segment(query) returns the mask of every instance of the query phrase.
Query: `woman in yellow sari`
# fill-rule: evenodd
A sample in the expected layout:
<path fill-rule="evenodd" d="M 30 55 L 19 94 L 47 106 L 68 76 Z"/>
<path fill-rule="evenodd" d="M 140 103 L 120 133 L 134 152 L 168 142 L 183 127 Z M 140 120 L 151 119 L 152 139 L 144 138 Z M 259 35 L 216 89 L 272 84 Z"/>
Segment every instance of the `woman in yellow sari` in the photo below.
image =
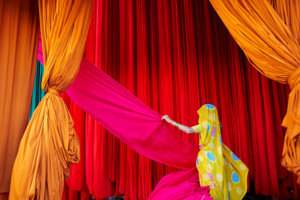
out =
<path fill-rule="evenodd" d="M 196 163 L 199 174 L 200 186 L 210 186 L 210 193 L 214 200 L 218 199 L 223 200 L 238 200 L 242 199 L 247 191 L 247 181 L 248 169 L 244 163 L 224 144 L 222 143 L 221 134 L 221 129 L 217 110 L 215 106 L 207 104 L 198 109 L 199 120 L 199 124 L 192 127 L 188 127 L 180 124 L 170 119 L 167 115 L 163 116 L 163 119 L 177 127 L 181 130 L 189 134 L 192 133 L 199 133 L 199 146 L 200 150 L 197 157 Z"/>

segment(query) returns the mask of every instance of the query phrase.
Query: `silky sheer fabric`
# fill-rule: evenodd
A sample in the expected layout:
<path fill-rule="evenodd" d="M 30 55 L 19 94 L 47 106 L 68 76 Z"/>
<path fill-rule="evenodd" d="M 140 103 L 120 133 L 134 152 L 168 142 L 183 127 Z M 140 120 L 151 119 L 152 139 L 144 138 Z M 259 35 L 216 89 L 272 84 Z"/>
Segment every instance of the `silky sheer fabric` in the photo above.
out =
<path fill-rule="evenodd" d="M 28 123 L 28 119 L 36 65 L 36 58 L 38 43 L 38 13 L 37 0 L 11 0 L 7 1 L 3 0 L 0 3 L 0 163 L 0 199 L 7 199 L 8 194 L 1 194 L 9 191 L 13 166 L 18 150 L 21 139 Z"/>
<path fill-rule="evenodd" d="M 271 79 L 281 83 L 288 83 L 291 89 L 289 97 L 287 112 L 282 124 L 287 130 L 284 143 L 283 156 L 281 164 L 291 171 L 298 175 L 297 183 L 300 184 L 300 160 L 297 152 L 300 147 L 298 141 L 300 137 L 300 114 L 299 110 L 300 106 L 300 99 L 299 95 L 300 89 L 300 55 L 299 32 L 299 17 L 300 13 L 298 1 L 289 1 L 289 4 L 285 1 L 276 4 L 276 8 L 281 16 L 281 18 L 267 0 L 261 0 L 247 1 L 239 0 L 235 1 L 219 0 L 210 0 L 213 6 L 236 41 L 243 50 L 251 63 L 259 72 Z"/>
<path fill-rule="evenodd" d="M 48 92 L 35 110 L 27 128 L 21 141 L 17 157 L 15 161 L 12 176 L 10 199 L 61 199 L 64 182 L 68 177 L 70 172 L 70 163 L 79 163 L 80 155 L 79 141 L 73 127 L 73 121 L 67 108 L 59 94 L 65 91 L 75 78 L 79 68 L 83 53 L 90 20 L 93 2 L 90 0 L 79 0 L 49 1 L 39 0 L 39 13 L 41 26 L 41 35 L 43 47 L 43 56 L 45 65 L 45 69 L 42 81 L 42 90 Z"/>

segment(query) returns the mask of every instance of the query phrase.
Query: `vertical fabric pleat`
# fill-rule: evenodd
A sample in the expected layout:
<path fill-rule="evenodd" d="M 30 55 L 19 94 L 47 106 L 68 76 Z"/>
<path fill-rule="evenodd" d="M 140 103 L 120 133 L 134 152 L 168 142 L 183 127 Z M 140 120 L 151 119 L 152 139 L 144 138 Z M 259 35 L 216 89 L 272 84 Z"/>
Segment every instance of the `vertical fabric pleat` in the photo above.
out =
<path fill-rule="evenodd" d="M 38 4 L 37 0 L 12 0 L 8 1 L 2 0 L 0 2 L 0 90 L 0 174 L 0 197 L 7 198 L 7 194 L 1 194 L 9 192 L 11 177 L 13 166 L 18 150 L 20 142 L 26 128 L 28 121 L 31 97 L 34 83 L 38 42 Z"/>

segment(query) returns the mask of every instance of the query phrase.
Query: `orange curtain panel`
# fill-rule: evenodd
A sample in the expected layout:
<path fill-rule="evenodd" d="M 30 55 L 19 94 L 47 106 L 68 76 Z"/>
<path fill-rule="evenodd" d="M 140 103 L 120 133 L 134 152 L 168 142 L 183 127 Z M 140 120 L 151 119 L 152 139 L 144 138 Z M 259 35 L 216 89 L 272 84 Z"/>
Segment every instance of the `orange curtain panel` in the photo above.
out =
<path fill-rule="evenodd" d="M 93 4 L 93 0 L 65 0 L 57 1 L 39 0 L 38 4 L 39 8 L 40 24 L 43 50 L 45 69 L 42 81 L 42 89 L 47 93 L 36 109 L 26 129 L 23 137 L 21 141 L 17 157 L 14 164 L 10 190 L 10 199 L 61 199 L 64 182 L 69 176 L 70 168 L 70 163 L 78 163 L 80 158 L 79 140 L 73 128 L 73 121 L 65 104 L 59 95 L 67 89 L 73 81 L 77 75 L 84 50 Z"/>
<path fill-rule="evenodd" d="M 11 177 L 13 166 L 18 150 L 20 142 L 26 128 L 28 121 L 31 99 L 32 92 L 34 84 L 35 73 L 38 42 L 38 7 L 37 0 L 1 0 L 0 3 L 0 164 L 0 199 L 7 199 L 10 186 Z"/>
<path fill-rule="evenodd" d="M 265 76 L 281 83 L 289 83 L 291 90 L 288 103 L 288 109 L 282 125 L 288 128 L 285 138 L 283 152 L 283 156 L 281 164 L 298 176 L 297 182 L 300 183 L 300 148 L 300 143 L 298 143 L 300 131 L 300 56 L 299 33 L 299 2 L 295 0 L 285 1 L 287 0 L 278 1 L 270 0 L 270 4 L 267 0 L 254 0 L 250 1 L 238 0 L 209 0 L 235 40 L 243 50 L 252 65 Z"/>
<path fill-rule="evenodd" d="M 281 18 L 289 29 L 290 29 L 292 33 L 298 41 L 299 43 L 300 41 L 300 1 L 294 0 L 269 0 L 270 4 L 275 8 L 275 10 L 277 13 Z"/>

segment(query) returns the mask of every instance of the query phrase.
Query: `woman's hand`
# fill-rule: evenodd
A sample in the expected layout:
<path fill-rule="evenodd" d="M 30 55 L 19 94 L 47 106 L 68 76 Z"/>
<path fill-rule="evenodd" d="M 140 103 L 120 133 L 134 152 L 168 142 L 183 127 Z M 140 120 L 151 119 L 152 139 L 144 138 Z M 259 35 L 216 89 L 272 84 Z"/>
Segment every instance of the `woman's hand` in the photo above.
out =
<path fill-rule="evenodd" d="M 168 115 L 164 115 L 162 118 L 162 120 L 165 120 L 169 123 L 173 122 L 172 121 L 169 117 Z"/>

